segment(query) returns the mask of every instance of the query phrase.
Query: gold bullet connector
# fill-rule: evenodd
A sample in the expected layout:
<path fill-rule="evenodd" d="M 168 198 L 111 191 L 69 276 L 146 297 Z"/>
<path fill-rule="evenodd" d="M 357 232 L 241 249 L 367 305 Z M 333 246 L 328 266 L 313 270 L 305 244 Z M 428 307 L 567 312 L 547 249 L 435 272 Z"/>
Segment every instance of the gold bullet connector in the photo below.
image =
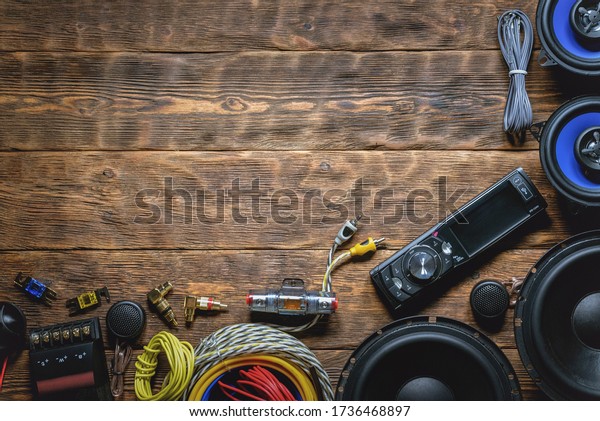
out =
<path fill-rule="evenodd" d="M 207 311 L 227 311 L 227 305 L 215 300 L 211 297 L 207 297 L 185 296 L 184 307 L 185 319 L 187 324 L 191 324 L 194 320 L 196 310 Z"/>
<path fill-rule="evenodd" d="M 175 315 L 169 303 L 164 297 L 173 289 L 173 285 L 169 282 L 165 282 L 152 290 L 147 294 L 147 298 L 152 307 L 159 313 L 159 315 L 171 325 L 175 327 L 179 325 L 178 324 Z"/>

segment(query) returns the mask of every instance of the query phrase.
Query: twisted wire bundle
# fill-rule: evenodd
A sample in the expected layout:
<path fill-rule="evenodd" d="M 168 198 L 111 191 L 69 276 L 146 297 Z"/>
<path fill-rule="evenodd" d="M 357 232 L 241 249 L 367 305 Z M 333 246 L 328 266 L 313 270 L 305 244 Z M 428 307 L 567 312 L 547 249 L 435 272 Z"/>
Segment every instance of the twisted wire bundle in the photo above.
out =
<path fill-rule="evenodd" d="M 136 370 L 134 387 L 138 399 L 147 401 L 168 400 L 178 400 L 183 394 L 191 379 L 194 367 L 194 351 L 191 344 L 180 340 L 169 332 L 163 331 L 155 335 L 144 349 L 144 353 L 139 356 L 135 364 Z M 158 363 L 158 356 L 162 351 L 166 354 L 170 369 L 164 380 L 160 392 L 152 394 L 151 381 L 155 374 Z"/>
<path fill-rule="evenodd" d="M 526 131 L 532 124 L 533 117 L 531 105 L 526 89 L 525 80 L 529 61 L 532 53 L 534 37 L 532 24 L 527 15 L 519 10 L 512 10 L 504 13 L 500 16 L 498 24 L 498 37 L 500 48 L 509 70 L 510 82 L 504 117 L 504 131 L 522 140 Z"/>
<path fill-rule="evenodd" d="M 195 358 L 194 373 L 187 389 L 184 394 L 184 399 L 199 399 L 197 392 L 199 386 L 207 380 L 205 375 L 218 364 L 227 365 L 228 360 L 236 360 L 242 357 L 265 356 L 275 357 L 286 361 L 298 367 L 302 372 L 304 378 L 313 378 L 312 372 L 316 377 L 325 400 L 333 400 L 333 391 L 327 374 L 321 364 L 316 357 L 302 342 L 290 335 L 277 329 L 260 324 L 247 324 L 243 323 L 225 327 L 206 337 L 195 349 Z"/>

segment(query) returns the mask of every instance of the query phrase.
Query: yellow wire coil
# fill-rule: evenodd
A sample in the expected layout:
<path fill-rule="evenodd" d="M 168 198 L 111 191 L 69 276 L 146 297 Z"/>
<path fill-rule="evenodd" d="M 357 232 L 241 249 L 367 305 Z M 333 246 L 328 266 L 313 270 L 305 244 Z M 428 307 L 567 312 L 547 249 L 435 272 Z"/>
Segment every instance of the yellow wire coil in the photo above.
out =
<path fill-rule="evenodd" d="M 191 344 L 180 340 L 169 332 L 161 331 L 153 337 L 135 363 L 136 370 L 134 387 L 136 395 L 139 400 L 150 401 L 167 400 L 177 400 L 182 396 L 192 377 L 194 369 L 194 351 Z M 166 376 L 159 392 L 155 394 L 152 393 L 151 380 L 155 375 L 158 362 L 158 356 L 161 352 L 165 353 L 171 370 Z"/>

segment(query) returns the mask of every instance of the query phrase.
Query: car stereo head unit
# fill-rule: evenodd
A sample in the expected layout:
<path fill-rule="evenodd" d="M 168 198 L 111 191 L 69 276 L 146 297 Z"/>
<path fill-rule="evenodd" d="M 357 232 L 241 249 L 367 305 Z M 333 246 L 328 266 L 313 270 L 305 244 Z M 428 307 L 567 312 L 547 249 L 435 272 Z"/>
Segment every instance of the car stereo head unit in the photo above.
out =
<path fill-rule="evenodd" d="M 545 209 L 547 204 L 523 169 L 517 168 L 441 222 L 436 225 L 372 270 L 370 275 L 381 297 L 396 315 L 404 315 L 408 309 L 414 309 L 426 303 L 434 292 L 450 283 L 450 275 L 460 275 L 459 269 Z"/>

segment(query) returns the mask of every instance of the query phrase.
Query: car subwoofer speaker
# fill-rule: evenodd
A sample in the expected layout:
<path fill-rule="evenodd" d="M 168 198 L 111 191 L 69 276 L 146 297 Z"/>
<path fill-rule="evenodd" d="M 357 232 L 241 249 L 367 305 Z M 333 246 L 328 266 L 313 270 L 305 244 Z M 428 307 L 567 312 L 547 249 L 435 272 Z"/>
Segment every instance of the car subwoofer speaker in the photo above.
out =
<path fill-rule="evenodd" d="M 572 100 L 564 104 L 544 123 L 538 124 L 535 128 L 540 128 L 541 132 L 533 132 L 540 141 L 540 155 L 542 166 L 550 182 L 571 205 L 571 213 L 577 213 L 587 208 L 598 209 L 600 205 L 600 96 L 584 96 Z"/>
<path fill-rule="evenodd" d="M 548 396 L 554 399 L 600 400 L 600 278 L 598 274 L 598 263 L 600 259 L 600 231 L 591 231 L 573 237 L 554 247 L 535 264 L 529 273 L 522 288 L 515 310 L 515 335 L 520 356 L 531 377 Z"/>
<path fill-rule="evenodd" d="M 538 35 L 543 47 L 539 56 L 539 62 L 544 66 L 558 65 L 572 72 L 589 76 L 600 76 L 600 0 L 541 0 L 538 5 L 536 20 Z"/>
<path fill-rule="evenodd" d="M 373 334 L 355 350 L 344 368 L 338 383 L 336 400 L 366 400 L 370 401 L 393 400 L 411 401 L 422 400 L 519 400 L 521 396 L 517 379 L 511 364 L 496 345 L 482 333 L 458 321 L 439 317 L 418 316 L 395 321 Z"/>

